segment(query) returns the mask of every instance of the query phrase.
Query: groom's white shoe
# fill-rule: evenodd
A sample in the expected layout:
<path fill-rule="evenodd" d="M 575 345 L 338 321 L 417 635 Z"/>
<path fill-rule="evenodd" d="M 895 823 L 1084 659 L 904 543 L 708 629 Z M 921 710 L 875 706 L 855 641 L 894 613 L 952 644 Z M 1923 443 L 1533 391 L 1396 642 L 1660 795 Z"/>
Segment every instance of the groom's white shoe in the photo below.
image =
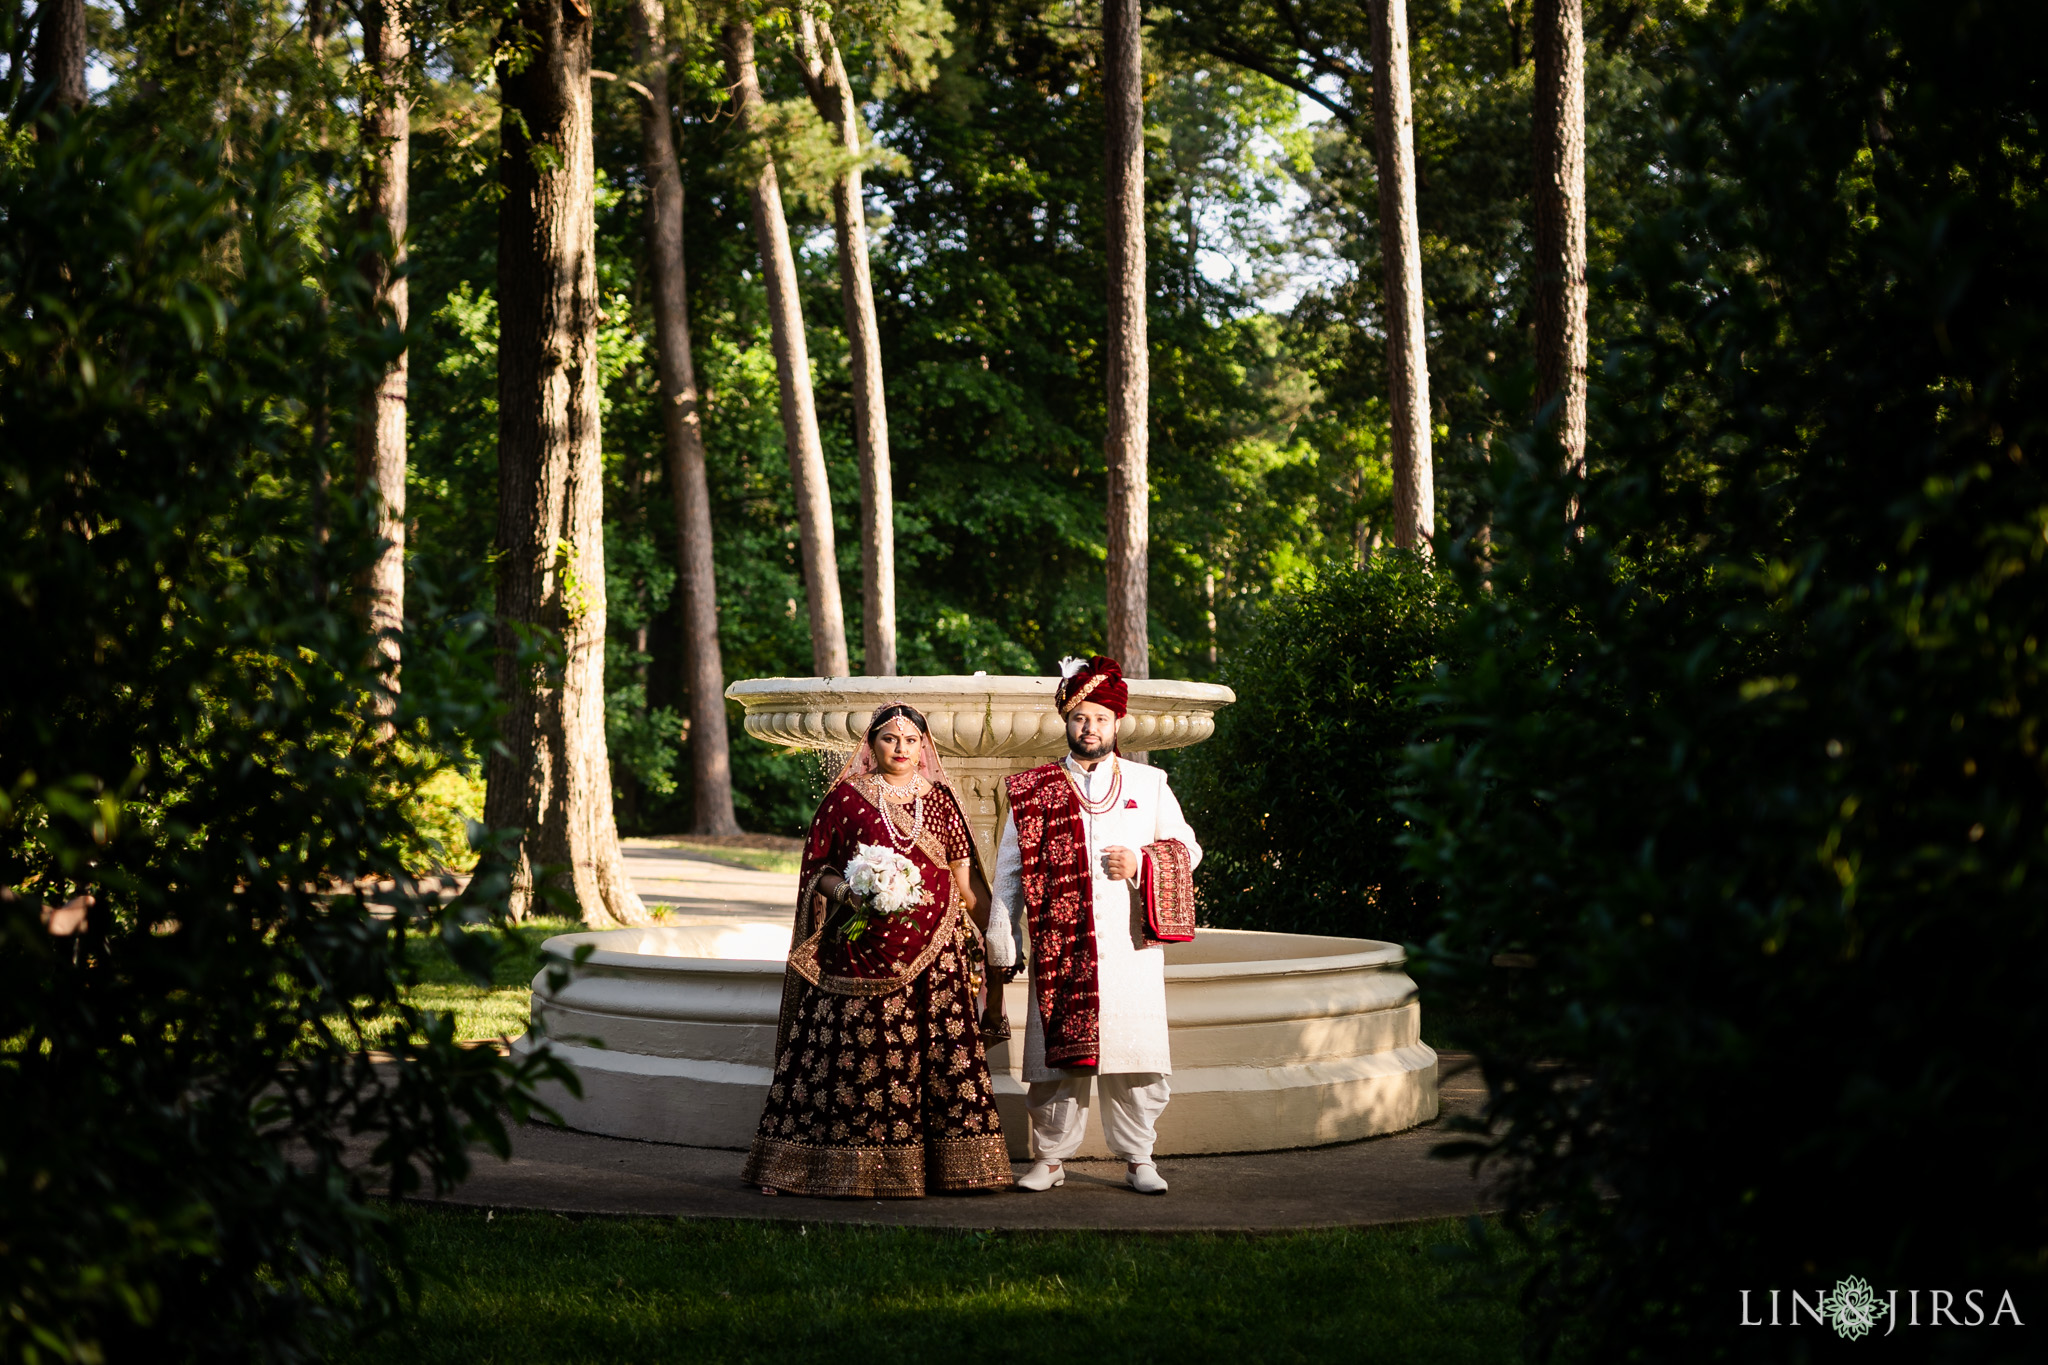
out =
<path fill-rule="evenodd" d="M 1018 1178 L 1014 1184 L 1017 1189 L 1033 1192 L 1040 1192 L 1062 1185 L 1064 1181 L 1063 1164 L 1058 1160 L 1038 1159 L 1026 1174 Z"/>
<path fill-rule="evenodd" d="M 1142 1194 L 1153 1195 L 1163 1194 L 1168 1191 L 1169 1185 L 1159 1174 L 1155 1165 L 1149 1162 L 1131 1164 L 1127 1166 L 1127 1183 L 1136 1191 Z"/>

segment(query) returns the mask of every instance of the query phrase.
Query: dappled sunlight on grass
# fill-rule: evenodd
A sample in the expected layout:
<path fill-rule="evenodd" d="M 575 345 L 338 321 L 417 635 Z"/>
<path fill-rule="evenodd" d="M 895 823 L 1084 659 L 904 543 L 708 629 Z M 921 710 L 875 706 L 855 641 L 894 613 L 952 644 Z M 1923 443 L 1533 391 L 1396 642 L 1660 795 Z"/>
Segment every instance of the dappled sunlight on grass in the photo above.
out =
<path fill-rule="evenodd" d="M 334 1359 L 354 1365 L 385 1361 L 543 1364 L 556 1361 L 932 1360 L 990 1351 L 1021 1360 L 1072 1353 L 1150 1361 L 1371 1359 L 1376 1361 L 1491 1362 L 1512 1356 L 1519 1324 L 1504 1296 L 1470 1292 L 1446 1252 L 1464 1236 L 1457 1222 L 1260 1236 L 1000 1233 L 661 1220 L 569 1219 L 557 1214 L 407 1209 L 398 1213 L 425 1279 L 418 1314 L 406 1327 Z"/>
<path fill-rule="evenodd" d="M 409 937 L 406 956 L 419 973 L 419 982 L 405 993 L 409 1003 L 429 1012 L 452 1011 L 456 1018 L 455 1038 L 464 1041 L 502 1037 L 515 1038 L 526 1031 L 531 982 L 541 965 L 540 945 L 549 937 L 582 929 L 580 922 L 566 918 L 535 918 L 503 931 L 482 927 L 470 928 L 469 933 L 498 935 L 500 948 L 489 985 L 478 985 L 456 965 L 444 947 L 432 936 Z"/>

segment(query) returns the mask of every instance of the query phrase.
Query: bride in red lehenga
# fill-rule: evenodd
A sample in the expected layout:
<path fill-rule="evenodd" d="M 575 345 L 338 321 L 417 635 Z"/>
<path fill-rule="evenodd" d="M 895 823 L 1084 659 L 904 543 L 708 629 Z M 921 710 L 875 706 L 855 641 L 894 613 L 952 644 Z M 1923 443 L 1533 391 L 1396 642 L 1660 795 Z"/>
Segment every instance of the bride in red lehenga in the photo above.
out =
<path fill-rule="evenodd" d="M 947 782 L 923 715 L 905 703 L 892 703 L 876 710 L 863 742 L 825 797 L 807 838 L 779 1028 L 773 1081 L 743 1177 L 766 1192 L 875 1198 L 1007 1187 L 1013 1181 L 974 1007 L 981 937 L 991 899 L 962 810 Z M 851 942 L 845 933 L 855 911 L 843 871 L 861 843 L 888 847 L 912 860 L 930 897 L 922 907 L 873 922 Z"/>

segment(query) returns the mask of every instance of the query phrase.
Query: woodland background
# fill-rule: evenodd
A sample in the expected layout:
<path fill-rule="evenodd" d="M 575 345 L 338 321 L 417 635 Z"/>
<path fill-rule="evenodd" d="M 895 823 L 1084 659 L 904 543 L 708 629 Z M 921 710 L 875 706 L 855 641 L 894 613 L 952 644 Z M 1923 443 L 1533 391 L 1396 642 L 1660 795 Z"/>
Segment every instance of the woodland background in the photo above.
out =
<path fill-rule="evenodd" d="M 1242 698 L 1173 772 L 1205 844 L 1206 922 L 1399 938 L 1440 1036 L 1477 1057 L 1489 1100 L 1454 1154 L 1505 1162 L 1507 1210 L 1460 1250 L 1472 1294 L 1518 1305 L 1530 1358 L 1608 1360 L 2041 1359 L 2048 1239 L 2031 1058 L 2048 1051 L 2048 672 L 2048 401 L 2048 9 L 2027 1 L 1796 0 L 1586 7 L 1592 369 L 1584 478 L 1530 400 L 1530 65 L 1521 4 L 1416 3 L 1409 10 L 1438 517 L 1432 558 L 1390 551 L 1385 372 L 1361 6 L 1208 1 L 1150 10 L 1146 50 L 1151 359 L 1153 674 L 1226 680 Z M 346 15 L 323 6 L 155 1 L 88 8 L 91 99 L 75 119 L 10 121 L 0 195 L 0 638 L 15 644 L 0 713 L 0 1352 L 26 1359 L 322 1358 L 327 1342 L 401 1310 L 405 1236 L 379 1197 L 459 1185 L 477 1142 L 503 1153 L 550 1063 L 462 1045 L 452 1014 L 418 1007 L 423 949 L 485 982 L 515 886 L 489 864 L 447 905 L 408 878 L 461 844 L 497 715 L 491 661 L 498 9 L 414 11 L 424 64 L 413 142 L 411 330 L 366 303 L 358 75 Z M 892 63 L 851 51 L 880 151 L 867 179 L 894 441 L 903 671 L 1044 671 L 1103 632 L 1102 112 L 1094 14 L 1081 6 L 898 8 Z M 727 677 L 811 671 L 788 484 L 739 146 L 705 14 L 676 8 L 677 106 Z M 669 506 L 655 416 L 636 116 L 622 79 L 597 79 L 610 733 L 622 824 L 671 831 L 688 821 Z M 817 151 L 770 5 L 757 13 L 776 158 L 787 167 L 846 579 L 857 577 L 846 370 Z M 381 553 L 369 504 L 343 481 L 354 401 L 409 342 L 413 378 L 404 693 L 389 714 L 354 585 Z M 1868 1342 L 1739 1326 L 1742 1289 L 1838 1290 L 1847 1279 L 2011 1297 L 2014 1322 Z M 810 766 L 733 737 L 743 822 L 787 832 L 809 814 Z M 0 5 L 12 109 L 26 107 L 26 5 Z M 600 69 L 628 72 L 621 13 L 597 7 Z M 74 936 L 44 912 L 89 893 L 99 902 Z"/>
<path fill-rule="evenodd" d="M 1047 672 L 1060 655 L 1099 648 L 1103 633 L 1103 195 L 1099 35 L 1087 5 L 959 1 L 898 10 L 894 40 L 929 64 L 929 82 L 908 89 L 873 43 L 848 41 L 849 65 L 880 148 L 865 176 L 894 455 L 902 673 Z M 1313 99 L 1208 51 L 1257 31 L 1258 14 L 1214 4 L 1154 11 L 1146 51 L 1153 505 L 1150 594 L 1154 676 L 1215 679 L 1270 597 L 1390 540 L 1376 204 L 1365 93 L 1303 68 Z M 496 11 L 439 13 L 412 130 L 408 635 L 425 640 L 463 614 L 488 612 L 495 494 Z M 1516 5 L 1423 0 L 1410 8 L 1440 523 L 1453 536 L 1486 519 L 1475 470 L 1494 434 L 1526 423 L 1532 371 L 1527 299 L 1530 57 Z M 721 640 L 727 678 L 811 672 L 790 491 L 740 146 L 715 45 L 717 16 L 675 5 L 674 125 L 685 179 L 691 309 L 713 501 Z M 673 546 L 646 280 L 638 97 L 619 80 L 596 82 L 609 614 L 607 721 L 622 832 L 686 829 L 691 818 Z M 89 8 L 96 98 L 116 122 L 213 113 L 232 154 L 278 117 L 309 155 L 301 188 L 307 213 L 350 211 L 355 53 L 345 26 L 315 47 L 300 6 L 272 3 L 193 8 L 148 3 Z M 785 43 L 764 27 L 761 59 L 805 300 L 856 672 L 861 668 L 857 501 L 846 346 L 833 266 L 827 151 Z M 1680 57 L 1673 26 L 1693 6 L 1591 3 L 1586 14 L 1590 255 L 1595 273 L 1611 261 L 1620 225 L 1656 206 L 1659 73 Z M 818 779 L 810 764 L 747 739 L 732 722 L 736 809 L 744 828 L 790 834 L 808 821 Z M 482 809 L 472 750 L 440 782 L 449 836 Z M 598 6 L 595 66 L 632 69 L 624 7 Z M 1331 5 L 1315 15 L 1333 51 L 1365 45 L 1364 14 Z M 1605 291 L 1594 291 L 1594 348 L 1619 322 Z"/>

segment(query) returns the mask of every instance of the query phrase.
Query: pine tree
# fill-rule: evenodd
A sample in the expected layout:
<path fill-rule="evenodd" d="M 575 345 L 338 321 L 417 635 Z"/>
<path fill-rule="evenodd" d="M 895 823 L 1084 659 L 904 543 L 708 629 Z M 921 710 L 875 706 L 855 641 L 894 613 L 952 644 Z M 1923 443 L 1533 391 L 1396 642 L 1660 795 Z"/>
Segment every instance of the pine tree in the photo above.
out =
<path fill-rule="evenodd" d="M 505 106 L 501 132 L 499 224 L 499 516 L 497 542 L 498 685 L 509 706 L 487 769 L 486 824 L 524 832 L 512 868 L 514 913 L 530 911 L 541 880 L 566 881 L 587 924 L 650 922 L 625 872 L 615 825 L 604 719 L 603 663 L 606 628 L 593 144 L 590 86 L 591 23 L 587 9 L 547 0 L 528 0 L 506 21 L 499 78 Z M 536 626 L 556 637 L 560 654 L 537 669 L 522 651 L 525 634 Z"/>
<path fill-rule="evenodd" d="M 777 365 L 784 430 L 797 511 L 799 544 L 805 583 L 815 674 L 828 678 L 850 674 L 827 477 L 814 403 L 798 281 L 774 160 L 763 150 L 758 151 L 759 167 L 751 176 L 751 205 L 754 231 L 768 297 L 772 345 Z M 736 19 L 724 28 L 726 60 L 742 136 L 759 137 L 765 105 L 756 69 L 754 28 L 750 21 Z"/>
<path fill-rule="evenodd" d="M 700 394 L 692 355 L 686 265 L 682 241 L 684 192 L 670 121 L 669 63 L 666 49 L 667 13 L 663 0 L 635 0 L 630 14 L 643 103 L 643 170 L 650 194 L 647 221 L 661 391 L 660 404 L 676 526 L 677 561 L 694 800 L 693 833 L 723 835 L 740 832 L 734 810 L 713 557 L 713 539 Z"/>

